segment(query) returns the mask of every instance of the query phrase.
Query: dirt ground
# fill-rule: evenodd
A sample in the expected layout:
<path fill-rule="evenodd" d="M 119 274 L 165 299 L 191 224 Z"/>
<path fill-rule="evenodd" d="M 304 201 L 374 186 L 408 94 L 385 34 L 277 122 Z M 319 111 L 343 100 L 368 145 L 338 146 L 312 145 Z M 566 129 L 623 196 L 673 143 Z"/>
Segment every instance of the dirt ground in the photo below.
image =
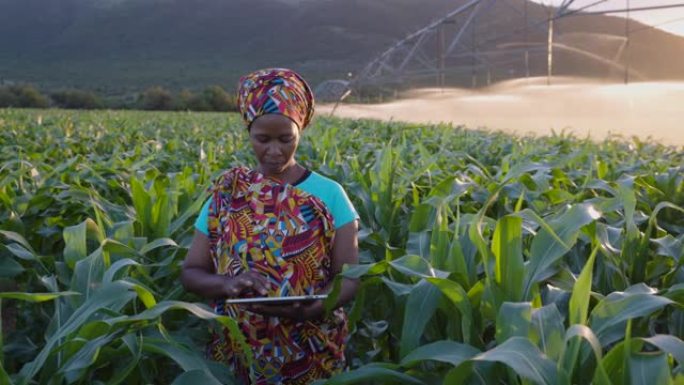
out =
<path fill-rule="evenodd" d="M 546 84 L 546 77 L 507 81 L 481 90 L 459 89 L 421 89 L 408 92 L 399 100 L 383 104 L 340 104 L 334 116 L 429 123 L 447 122 L 472 128 L 483 128 L 521 134 L 549 135 L 554 131 L 572 132 L 577 137 L 588 137 L 598 140 L 608 137 L 621 136 L 625 138 L 637 137 L 642 140 L 653 140 L 684 148 L 684 82 L 675 82 L 616 84 L 590 82 L 585 79 L 553 78 L 551 87 Z M 330 114 L 333 105 L 322 105 L 317 108 L 317 112 L 322 115 Z"/>

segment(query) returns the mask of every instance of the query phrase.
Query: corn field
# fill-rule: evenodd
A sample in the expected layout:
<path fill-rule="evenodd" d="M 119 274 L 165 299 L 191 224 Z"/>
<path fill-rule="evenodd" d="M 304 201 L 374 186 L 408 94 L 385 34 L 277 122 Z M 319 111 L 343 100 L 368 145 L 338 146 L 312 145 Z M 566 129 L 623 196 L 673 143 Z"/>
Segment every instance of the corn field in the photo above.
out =
<path fill-rule="evenodd" d="M 684 150 L 626 138 L 595 143 L 559 133 L 545 138 L 519 137 L 446 125 L 426 126 L 371 121 L 319 118 L 305 133 L 298 152 L 298 162 L 342 183 L 359 212 L 361 264 L 345 268 L 344 276 L 360 278 L 361 286 L 349 312 L 351 336 L 347 349 L 350 370 L 320 384 L 594 384 L 599 385 L 684 384 Z M 227 367 L 204 358 L 209 326 L 221 324 L 236 332 L 233 320 L 213 314 L 201 299 L 185 292 L 179 282 L 180 267 L 194 234 L 193 223 L 214 177 L 230 166 L 255 163 L 239 115 L 210 113 L 74 112 L 0 109 L 0 302 L 3 322 L 0 337 L 0 384 L 238 384 Z"/>

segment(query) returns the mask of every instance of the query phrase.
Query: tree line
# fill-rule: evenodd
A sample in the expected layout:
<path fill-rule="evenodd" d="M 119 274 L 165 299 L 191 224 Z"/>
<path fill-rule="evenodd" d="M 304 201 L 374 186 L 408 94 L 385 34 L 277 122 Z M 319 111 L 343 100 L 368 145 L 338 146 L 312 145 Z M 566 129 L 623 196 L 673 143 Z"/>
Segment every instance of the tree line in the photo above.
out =
<path fill-rule="evenodd" d="M 175 93 L 161 86 L 153 86 L 148 88 L 129 100 L 119 99 L 107 99 L 92 91 L 77 89 L 70 89 L 44 93 L 31 84 L 21 84 L 0 86 L 0 108 L 12 107 L 17 108 L 48 108 L 52 107 L 70 109 L 128 109 L 161 110 L 224 111 L 237 111 L 236 97 L 217 85 L 212 85 L 199 92 L 193 92 L 189 90 L 182 90 Z"/>

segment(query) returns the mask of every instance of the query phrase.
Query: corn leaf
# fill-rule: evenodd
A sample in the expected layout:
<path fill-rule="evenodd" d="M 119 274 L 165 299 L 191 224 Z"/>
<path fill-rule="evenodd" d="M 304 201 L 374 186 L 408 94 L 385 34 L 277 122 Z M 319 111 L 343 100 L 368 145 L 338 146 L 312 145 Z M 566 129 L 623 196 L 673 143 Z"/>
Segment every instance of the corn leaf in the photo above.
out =
<path fill-rule="evenodd" d="M 379 381 L 392 383 L 411 384 L 415 384 L 419 385 L 425 383 L 415 378 L 394 369 L 398 368 L 394 365 L 386 364 L 371 363 L 348 372 L 344 372 L 322 383 L 328 385 L 368 384 L 374 381 Z"/>
<path fill-rule="evenodd" d="M 580 228 L 599 218 L 601 214 L 590 204 L 581 204 L 572 207 L 562 215 L 555 219 L 548 222 L 551 230 L 544 228 L 533 238 L 530 251 L 530 260 L 526 268 L 526 272 L 523 295 L 524 299 L 531 300 L 532 285 L 550 277 L 556 272 L 555 264 L 576 242 Z"/>
<path fill-rule="evenodd" d="M 425 345 L 421 346 L 410 353 L 401 360 L 401 366 L 406 367 L 412 367 L 423 361 L 429 360 L 447 363 L 454 366 L 457 366 L 481 352 L 469 345 L 451 341 L 438 341 Z"/>
<path fill-rule="evenodd" d="M 506 295 L 506 299 L 513 302 L 522 301 L 522 295 L 524 272 L 524 264 L 522 252 L 522 218 L 516 216 L 508 215 L 497 221 L 497 223 L 492 242 L 492 251 L 495 257 L 495 273 L 496 281 Z"/>
<path fill-rule="evenodd" d="M 184 372 L 177 377 L 170 385 L 196 385 L 200 384 L 215 385 L 221 385 L 222 383 L 212 376 L 207 374 L 205 371 L 196 369 Z"/>
<path fill-rule="evenodd" d="M 553 362 L 541 353 L 527 338 L 519 337 L 513 337 L 493 349 L 476 356 L 472 360 L 487 361 L 493 361 L 500 362 L 506 365 L 522 377 L 539 384 L 548 385 L 557 384 L 557 370 Z"/>
<path fill-rule="evenodd" d="M 49 301 L 60 297 L 69 296 L 80 295 L 82 294 L 77 292 L 71 291 L 64 291 L 66 292 L 42 293 L 35 293 L 13 292 L 0 292 L 0 298 L 15 299 L 23 301 L 32 302 L 40 302 Z"/>
<path fill-rule="evenodd" d="M 438 288 L 426 281 L 421 281 L 411 292 L 407 299 L 404 312 L 404 318 L 401 335 L 400 348 L 400 353 L 403 358 L 417 347 L 424 332 L 425 327 L 437 308 L 438 302 L 441 294 Z"/>

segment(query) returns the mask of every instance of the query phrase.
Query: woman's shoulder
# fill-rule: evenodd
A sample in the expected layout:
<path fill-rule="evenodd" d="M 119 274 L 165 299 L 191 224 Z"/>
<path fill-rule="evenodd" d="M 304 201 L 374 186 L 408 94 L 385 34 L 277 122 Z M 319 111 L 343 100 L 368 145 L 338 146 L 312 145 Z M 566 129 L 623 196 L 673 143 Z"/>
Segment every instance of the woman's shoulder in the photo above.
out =
<path fill-rule="evenodd" d="M 325 192 L 329 194 L 335 194 L 344 193 L 344 189 L 341 184 L 331 178 L 325 176 L 313 170 L 312 169 L 309 177 L 301 184 L 307 186 L 318 191 Z"/>
<path fill-rule="evenodd" d="M 358 215 L 353 205 L 341 184 L 330 178 L 312 171 L 310 175 L 300 187 L 320 199 L 328 208 L 331 212 L 334 219 L 335 227 L 337 229 L 355 219 L 358 219 Z"/>

